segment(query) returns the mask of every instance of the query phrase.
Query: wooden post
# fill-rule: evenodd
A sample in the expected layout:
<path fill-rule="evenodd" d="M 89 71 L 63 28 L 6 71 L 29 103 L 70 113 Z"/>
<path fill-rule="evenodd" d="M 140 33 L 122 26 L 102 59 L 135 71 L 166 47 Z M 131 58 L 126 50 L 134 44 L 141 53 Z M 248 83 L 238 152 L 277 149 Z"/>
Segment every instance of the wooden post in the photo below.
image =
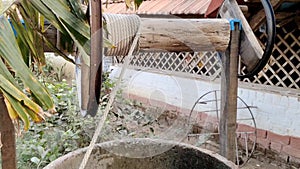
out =
<path fill-rule="evenodd" d="M 239 54 L 240 34 L 240 23 L 235 20 L 231 20 L 231 37 L 228 50 L 222 57 L 222 62 L 223 68 L 221 82 L 221 106 L 220 129 L 220 154 L 225 157 L 229 160 L 235 162 L 236 152 L 236 125 L 237 103 L 237 99 L 238 77 L 237 79 L 238 71 L 238 58 Z"/>
<path fill-rule="evenodd" d="M 15 169 L 17 168 L 16 157 L 16 150 L 15 135 L 14 126 L 8 114 L 6 106 L 4 102 L 4 98 L 2 94 L 0 92 L 0 111 L 1 109 L 0 116 L 0 126 L 1 138 L 2 146 L 1 150 L 2 164 L 2 168 L 5 169 Z"/>
<path fill-rule="evenodd" d="M 101 0 L 91 0 L 90 6 L 91 12 L 90 20 L 91 26 L 91 48 L 90 69 L 90 75 L 89 92 L 88 113 L 89 114 L 93 116 L 95 116 L 98 109 L 98 106 L 100 98 L 101 83 L 102 69 L 103 46 L 102 43 L 102 17 Z"/>

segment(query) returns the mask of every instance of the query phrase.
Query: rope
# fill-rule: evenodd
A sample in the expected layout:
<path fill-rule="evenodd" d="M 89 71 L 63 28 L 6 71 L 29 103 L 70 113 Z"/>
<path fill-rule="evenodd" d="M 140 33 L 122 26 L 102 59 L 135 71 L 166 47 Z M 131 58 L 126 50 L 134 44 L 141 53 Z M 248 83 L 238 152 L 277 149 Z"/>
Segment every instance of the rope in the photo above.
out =
<path fill-rule="evenodd" d="M 124 63 L 121 69 L 121 71 L 115 87 L 112 91 L 110 95 L 108 103 L 105 108 L 104 113 L 98 124 L 92 139 L 88 148 L 86 152 L 79 168 L 80 169 L 85 169 L 85 167 L 87 163 L 93 149 L 96 143 L 98 137 L 101 132 L 110 109 L 115 97 L 118 90 L 119 90 L 122 79 L 129 64 L 133 57 L 133 54 L 136 48 L 137 48 L 139 36 L 140 36 L 140 27 L 138 23 L 137 31 L 135 32 L 135 36 L 129 50 L 127 57 L 125 57 Z M 97 113 L 101 113 L 101 107 L 99 107 Z"/>
<path fill-rule="evenodd" d="M 105 22 L 104 27 L 108 30 L 104 31 L 104 35 L 110 42 L 116 46 L 115 48 L 105 48 L 104 52 L 105 56 L 125 56 L 128 54 L 129 50 L 140 24 L 140 18 L 136 15 L 132 15 L 112 14 L 103 14 L 104 24 Z M 138 44 L 137 42 L 137 46 L 138 48 Z"/>

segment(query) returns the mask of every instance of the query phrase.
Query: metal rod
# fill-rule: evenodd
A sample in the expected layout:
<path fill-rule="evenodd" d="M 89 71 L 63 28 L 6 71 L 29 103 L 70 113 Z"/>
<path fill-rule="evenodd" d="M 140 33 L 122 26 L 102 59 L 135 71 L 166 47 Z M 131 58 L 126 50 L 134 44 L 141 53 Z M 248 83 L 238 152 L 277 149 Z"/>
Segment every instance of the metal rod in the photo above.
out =
<path fill-rule="evenodd" d="M 236 162 L 238 166 L 240 165 L 239 162 L 239 154 L 238 147 L 237 138 L 235 139 L 236 153 Z"/>
<path fill-rule="evenodd" d="M 220 109 L 215 109 L 211 110 L 199 110 L 199 113 L 208 112 L 220 111 Z M 243 109 L 254 108 L 258 108 L 255 106 L 246 106 L 244 107 L 238 107 L 235 109 Z"/>
<path fill-rule="evenodd" d="M 246 132 L 245 137 L 245 143 L 246 153 L 246 157 L 249 157 L 248 150 L 248 144 L 247 139 L 248 141 L 248 134 Z"/>
<path fill-rule="evenodd" d="M 214 99 L 212 100 L 200 101 L 197 103 L 204 104 L 211 102 L 214 102 L 221 101 L 221 99 Z"/>
<path fill-rule="evenodd" d="M 237 121 L 246 120 L 253 120 L 253 118 L 241 118 L 237 119 Z"/>
<path fill-rule="evenodd" d="M 217 135 L 221 134 L 219 133 L 199 133 L 197 134 L 188 134 L 188 137 L 193 137 L 200 136 L 204 134 Z M 236 132 L 236 134 L 243 134 L 241 133 L 245 134 L 243 133 L 249 134 L 253 134 L 256 132 Z"/>
<path fill-rule="evenodd" d="M 216 100 L 215 104 L 217 112 L 216 113 L 218 121 L 219 119 L 219 112 L 218 108 L 219 110 L 218 103 Z M 215 90 L 214 94 L 216 99 L 217 99 L 217 92 Z"/>

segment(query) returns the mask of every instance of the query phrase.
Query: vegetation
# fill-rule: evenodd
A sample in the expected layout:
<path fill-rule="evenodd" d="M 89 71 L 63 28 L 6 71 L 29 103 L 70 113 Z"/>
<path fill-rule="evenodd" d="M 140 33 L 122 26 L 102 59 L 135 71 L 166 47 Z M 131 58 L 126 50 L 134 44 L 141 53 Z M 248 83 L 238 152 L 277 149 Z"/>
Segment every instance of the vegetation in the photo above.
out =
<path fill-rule="evenodd" d="M 59 105 L 55 106 L 62 109 L 56 110 L 60 113 L 66 107 L 71 110 L 69 103 L 62 99 L 68 98 L 70 95 L 65 95 L 59 91 L 55 91 L 58 84 L 42 83 L 37 78 L 32 72 L 33 69 L 41 74 L 46 63 L 44 52 L 44 45 L 55 51 L 67 60 L 73 61 L 66 56 L 66 53 L 74 53 L 75 45 L 77 50 L 77 56 L 83 58 L 83 62 L 89 65 L 90 43 L 90 32 L 89 19 L 86 14 L 82 9 L 82 2 L 86 3 L 88 1 L 74 0 L 58 0 L 54 1 L 44 0 L 10 0 L 4 1 L 0 0 L 0 5 L 0 68 L 0 94 L 4 96 L 6 106 L 10 117 L 16 126 L 21 125 L 25 131 L 30 129 L 31 122 L 38 123 L 47 120 L 45 124 L 38 124 L 31 129 L 36 129 L 33 133 L 24 133 L 23 140 L 28 149 L 23 153 L 21 148 L 17 149 L 21 152 L 21 157 L 26 159 L 28 153 L 36 152 L 30 148 L 35 146 L 38 153 L 35 157 L 31 158 L 32 162 L 40 166 L 46 161 L 54 158 L 60 155 L 61 151 L 53 151 L 53 156 L 49 156 L 47 146 L 42 149 L 42 144 L 50 144 L 44 141 L 36 142 L 36 138 L 47 139 L 49 134 L 47 130 L 50 125 L 58 125 L 52 121 L 54 117 L 46 119 L 52 113 L 56 113 L 54 102 Z M 44 36 L 48 28 L 44 26 L 45 20 L 61 32 L 62 42 L 60 46 L 52 43 Z M 48 137 L 50 138 L 69 139 L 70 136 L 77 138 L 77 133 L 69 128 L 62 129 L 60 137 Z M 67 148 L 63 147 L 64 151 L 72 151 L 71 146 Z M 143 1 L 139 0 L 131 2 L 138 5 Z M 64 119 L 60 116 L 61 123 L 69 120 Z M 10 142 L 14 142 L 14 140 L 6 140 L 5 143 Z M 68 90 L 63 86 L 59 86 L 64 90 Z M 57 150 L 62 149 L 58 145 Z M 53 142 L 49 145 L 55 146 Z M 69 145 L 73 143 L 64 142 Z M 0 127 L 4 128 L 3 123 Z M 126 1 L 128 5 L 131 4 Z M 2 131 L 9 131 L 5 129 Z"/>
<path fill-rule="evenodd" d="M 47 65 L 43 71 L 45 76 L 38 76 L 41 78 L 38 80 L 44 84 L 52 97 L 56 106 L 57 114 L 46 119 L 45 122 L 36 124 L 30 127 L 28 132 L 23 133 L 20 137 L 17 138 L 17 146 L 18 168 L 25 169 L 42 168 L 50 162 L 67 153 L 80 148 L 88 146 L 95 126 L 96 121 L 101 117 L 98 114 L 95 118 L 87 117 L 82 117 L 79 110 L 76 92 L 76 85 L 69 86 L 64 79 L 60 80 L 59 73 L 54 70 L 51 66 Z M 106 78 L 103 89 L 103 93 L 113 87 L 111 80 L 107 78 L 107 74 L 103 77 Z M 102 98 L 106 98 L 105 94 Z"/>
<path fill-rule="evenodd" d="M 50 112 L 55 112 L 54 105 L 51 97 L 48 92 L 38 80 L 33 75 L 29 68 L 32 68 L 32 64 L 37 65 L 40 72 L 45 64 L 44 47 L 44 43 L 50 47 L 55 48 L 55 44 L 52 44 L 45 38 L 43 33 L 48 29 L 44 27 L 44 21 L 47 20 L 59 30 L 63 33 L 65 42 L 69 44 L 76 44 L 82 56 L 88 58 L 90 32 L 88 23 L 84 14 L 80 7 L 79 1 L 66 1 L 62 0 L 54 1 L 35 1 L 23 0 L 21 1 L 15 1 L 5 12 L 4 17 L 1 17 L 0 22 L 2 28 L 0 32 L 0 38 L 1 42 L 0 53 L 1 56 L 0 65 L 1 72 L 0 77 L 1 81 L 0 85 L 0 89 L 5 97 L 10 117 L 18 124 L 17 120 L 22 119 L 26 131 L 29 127 L 29 116 L 35 122 L 41 122 L 47 114 L 43 110 L 47 110 Z M 19 77 L 22 81 L 21 85 L 15 83 L 14 76 Z M 64 50 L 70 51 L 71 49 L 63 45 Z M 22 93 L 25 86 L 26 88 L 26 95 Z M 55 49 L 58 53 L 62 53 L 59 49 Z M 11 27 L 12 24 L 14 28 L 14 33 Z M 7 18 L 10 18 L 10 24 L 7 19 Z M 24 104 L 20 103 L 24 100 Z"/>
<path fill-rule="evenodd" d="M 64 81 L 57 83 L 58 82 L 48 83 L 47 81 L 46 85 L 50 92 L 57 106 L 58 114 L 47 119 L 44 123 L 40 123 L 32 126 L 29 131 L 25 133 L 17 139 L 18 167 L 24 169 L 41 168 L 50 162 L 63 155 L 78 148 L 87 146 L 90 140 L 90 136 L 83 130 L 86 128 L 93 128 L 95 120 L 95 118 L 83 118 L 80 114 L 78 110 L 78 105 L 76 101 L 76 97 L 75 93 L 74 88 L 71 87 Z"/>
<path fill-rule="evenodd" d="M 33 64 L 37 65 L 40 72 L 45 64 L 44 46 L 51 48 L 67 60 L 72 61 L 64 53 L 74 53 L 74 44 L 78 51 L 78 57 L 82 57 L 84 62 L 89 66 L 90 42 L 90 30 L 88 18 L 81 6 L 81 1 L 77 0 L 67 0 L 47 1 L 39 0 L 35 1 L 25 0 L 20 1 L 9 1 L 4 8 L 0 2 L 1 11 L 3 15 L 0 19 L 0 24 L 1 28 L 0 35 L 0 43 L 1 41 L 0 54 L 1 58 L 0 63 L 0 77 L 1 81 L 0 86 L 0 90 L 5 97 L 10 116 L 16 123 L 20 118 L 23 122 L 25 131 L 29 128 L 29 116 L 35 122 L 41 122 L 47 114 L 43 110 L 47 110 L 54 113 L 54 104 L 48 92 L 36 79 L 28 68 L 31 68 Z M 45 20 L 60 31 L 62 35 L 61 44 L 57 48 L 57 44 L 53 44 L 44 36 L 48 28 L 44 26 Z M 127 6 L 134 5 L 137 7 L 141 4 L 142 0 L 134 1 L 126 1 Z M 14 81 L 14 76 L 19 77 L 23 82 L 21 86 Z M 28 92 L 24 96 L 22 89 L 25 86 Z M 24 104 L 19 103 L 21 100 L 25 100 Z M 110 45 L 106 39 L 106 46 Z M 14 90 L 8 90 L 13 87 Z M 8 23 L 7 17 L 10 19 Z"/>
<path fill-rule="evenodd" d="M 29 129 L 31 124 L 30 119 L 34 122 L 38 123 L 43 121 L 52 113 L 56 112 L 54 103 L 48 90 L 34 75 L 32 71 L 37 65 L 37 71 L 42 72 L 42 69 L 45 64 L 44 46 L 47 46 L 68 59 L 63 51 L 70 52 L 72 44 L 76 44 L 81 57 L 88 63 L 89 58 L 88 54 L 90 46 L 89 44 L 90 35 L 90 31 L 86 16 L 82 10 L 80 1 L 68 0 L 47 1 L 37 0 L 35 1 L 25 0 L 19 1 L 6 1 L 5 4 L 0 1 L 0 9 L 1 13 L 0 22 L 0 88 L 1 100 L 3 95 L 9 116 L 20 132 L 20 123 L 25 131 Z M 2 158 L 7 159 L 3 163 L 2 167 L 6 169 L 15 169 L 15 154 L 14 150 L 15 142 L 11 125 L 4 124 L 4 121 L 9 121 L 6 116 L 1 116 L 2 119 L 1 130 L 6 137 L 1 139 L 5 147 L 2 148 Z M 44 25 L 46 19 L 49 22 L 62 33 L 64 42 L 62 47 L 56 49 L 56 44 L 52 44 L 43 34 L 47 29 Z M 36 163 L 39 160 L 33 159 Z M 17 83 L 16 78 L 20 80 Z"/>
<path fill-rule="evenodd" d="M 76 86 L 67 84 L 65 79 L 60 80 L 59 73 L 52 67 L 48 65 L 43 70 L 45 76 L 40 76 L 39 81 L 46 86 L 55 103 L 57 112 L 54 116 L 47 118 L 45 122 L 32 125 L 27 132 L 22 133 L 17 139 L 18 169 L 27 169 L 42 168 L 52 161 L 63 155 L 80 148 L 88 146 L 95 129 L 95 125 L 101 117 L 101 113 L 94 117 L 82 117 L 80 112 L 76 95 Z M 165 123 L 161 120 L 166 118 L 164 113 L 161 117 L 162 110 L 158 110 L 159 114 L 146 113 L 148 109 L 143 106 L 140 102 L 132 101 L 122 98 L 119 93 L 115 105 L 112 109 L 106 122 L 108 124 L 104 130 L 100 141 L 105 141 L 117 138 L 132 137 L 147 137 L 155 135 L 157 123 L 161 131 Z M 108 78 L 109 73 L 105 73 L 103 76 L 104 81 L 102 91 L 102 108 L 104 109 L 105 105 L 107 102 L 107 97 L 110 91 L 114 86 L 114 82 Z M 168 119 L 168 123 L 173 120 Z M 152 107 L 151 112 L 155 109 Z M 155 108 L 156 112 L 159 108 Z"/>

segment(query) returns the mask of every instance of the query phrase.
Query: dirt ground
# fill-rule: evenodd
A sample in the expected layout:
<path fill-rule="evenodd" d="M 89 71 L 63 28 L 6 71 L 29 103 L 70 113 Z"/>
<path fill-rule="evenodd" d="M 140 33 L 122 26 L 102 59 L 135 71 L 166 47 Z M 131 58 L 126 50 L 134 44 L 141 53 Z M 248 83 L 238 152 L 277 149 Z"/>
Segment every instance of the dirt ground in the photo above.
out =
<path fill-rule="evenodd" d="M 279 161 L 265 157 L 264 156 L 262 153 L 258 152 L 256 153 L 258 154 L 254 154 L 253 158 L 252 158 L 247 162 L 243 168 L 248 169 L 297 169 L 298 167 L 291 165 L 289 165 L 279 160 Z"/>
<path fill-rule="evenodd" d="M 127 100 L 125 104 L 123 101 L 115 104 L 109 117 L 109 123 L 104 131 L 106 136 L 101 142 L 109 140 L 116 139 L 132 137 L 152 137 L 161 138 L 176 139 L 186 134 L 184 129 L 186 125 L 183 123 L 190 123 L 192 122 L 183 117 L 178 116 L 180 113 L 175 111 L 163 110 L 159 108 L 147 107 L 137 102 L 128 102 Z M 283 159 L 273 158 L 272 155 L 264 153 L 258 150 L 255 150 L 252 156 L 248 161 L 242 168 L 249 169 L 297 169 L 298 167 L 292 165 L 288 165 Z M 197 137 L 198 140 L 187 138 L 181 140 L 184 142 L 190 144 L 216 152 L 218 152 L 218 144 L 215 139 L 211 139 L 212 135 L 208 136 L 204 136 L 200 137 Z M 199 138 L 204 140 L 200 140 L 201 144 L 197 146 L 196 141 L 199 143 Z M 243 161 L 248 158 L 240 156 Z M 190 133 L 195 133 L 195 131 L 187 131 Z M 194 130 L 193 128 L 188 130 Z"/>
<path fill-rule="evenodd" d="M 240 168 L 245 169 L 299 169 L 300 165 L 300 164 L 288 164 L 282 158 L 278 157 L 278 154 L 271 153 L 266 153 L 261 150 L 259 150 L 255 149 L 254 152 L 249 160 L 240 167 Z M 205 143 L 200 146 L 199 147 L 210 150 L 214 152 L 219 152 L 219 147 L 218 143 L 215 142 L 215 140 L 207 140 Z M 190 139 L 189 141 L 185 140 L 184 142 L 188 143 L 189 144 L 195 145 L 193 140 Z M 245 159 L 245 157 L 242 158 Z"/>

